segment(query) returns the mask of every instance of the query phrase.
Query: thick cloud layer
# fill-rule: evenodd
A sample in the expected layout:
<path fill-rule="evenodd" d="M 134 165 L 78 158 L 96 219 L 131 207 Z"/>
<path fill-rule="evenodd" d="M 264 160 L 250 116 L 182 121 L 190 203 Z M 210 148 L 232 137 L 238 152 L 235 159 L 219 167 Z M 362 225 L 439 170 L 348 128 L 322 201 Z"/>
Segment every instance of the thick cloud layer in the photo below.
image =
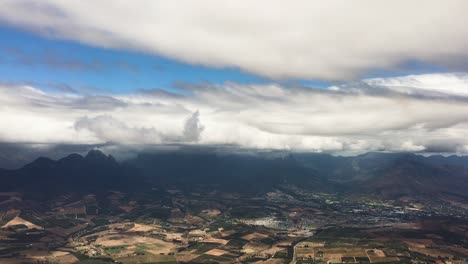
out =
<path fill-rule="evenodd" d="M 100 47 L 128 49 L 160 55 L 190 63 L 219 67 L 238 67 L 245 71 L 274 78 L 289 78 L 343 80 L 359 76 L 369 70 L 390 69 L 418 62 L 460 70 L 466 70 L 468 54 L 468 28 L 466 24 L 466 13 L 468 1 L 462 0 L 363 0 L 353 1 L 331 0 L 322 1 L 314 0 L 285 1 L 277 0 L 241 1 L 200 0 L 196 1 L 184 0 L 158 1 L 148 0 L 126 1 L 105 0 L 93 1 L 47 0 L 1 0 L 0 20 L 54 38 L 68 39 Z"/>
<path fill-rule="evenodd" d="M 379 79 L 370 79 L 326 89 L 302 87 L 283 87 L 276 84 L 264 85 L 243 85 L 232 83 L 221 85 L 197 84 L 180 85 L 181 92 L 174 94 L 168 92 L 145 90 L 125 95 L 92 95 L 61 93 L 48 93 L 29 86 L 1 85 L 0 93 L 0 142 L 46 144 L 168 144 L 175 143 L 208 145 L 232 144 L 245 148 L 346 152 L 353 151 L 360 152 L 376 150 L 422 152 L 468 152 L 468 115 L 467 74 L 437 74 Z"/>

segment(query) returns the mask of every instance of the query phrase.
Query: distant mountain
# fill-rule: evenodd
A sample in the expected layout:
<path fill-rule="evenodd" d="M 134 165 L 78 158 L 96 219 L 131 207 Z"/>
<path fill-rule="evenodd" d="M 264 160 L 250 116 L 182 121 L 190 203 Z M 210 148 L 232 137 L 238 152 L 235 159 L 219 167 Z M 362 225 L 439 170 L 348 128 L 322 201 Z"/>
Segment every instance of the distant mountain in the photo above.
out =
<path fill-rule="evenodd" d="M 408 153 L 383 153 L 372 152 L 361 155 L 348 157 L 335 157 L 330 155 L 314 154 L 294 154 L 293 156 L 305 166 L 309 168 L 319 175 L 342 186 L 342 189 L 349 192 L 370 193 L 390 198 L 409 195 L 429 195 L 450 194 L 468 198 L 468 157 L 452 156 L 447 157 L 439 156 L 426 157 Z"/>
<path fill-rule="evenodd" d="M 269 191 L 278 186 L 286 184 L 294 184 L 314 191 L 327 192 L 337 192 L 379 195 L 388 198 L 394 198 L 413 195 L 418 196 L 453 195 L 468 198 L 468 157 L 452 156 L 448 157 L 438 156 L 424 157 L 419 155 L 404 153 L 381 153 L 373 152 L 351 157 L 332 156 L 327 154 L 305 153 L 285 153 L 272 155 L 258 152 L 254 155 L 232 154 L 221 154 L 211 151 L 142 153 L 135 158 L 118 163 L 112 156 L 108 156 L 94 149 L 85 156 L 73 154 L 56 161 L 46 158 L 38 158 L 33 162 L 17 170 L 0 170 L 0 191 L 15 191 L 38 192 L 54 194 L 68 192 L 93 192 L 109 190 L 134 191 L 156 186 L 166 188 L 176 187 L 189 190 L 198 185 L 209 186 L 214 190 L 245 192 L 255 193 Z"/>
<path fill-rule="evenodd" d="M 443 194 L 447 194 L 459 196 L 464 196 L 468 198 L 468 175 L 465 170 L 457 166 L 439 166 L 435 164 L 428 164 L 426 160 L 410 159 L 406 159 L 395 162 L 392 166 L 380 170 L 380 174 L 362 183 L 366 187 L 361 189 L 373 190 L 376 193 L 380 194 L 385 197 L 408 196 L 420 195 L 431 196 L 437 196 Z"/>
<path fill-rule="evenodd" d="M 223 190 L 250 192 L 268 191 L 278 184 L 302 184 L 304 183 L 315 188 L 328 189 L 325 179 L 315 175 L 313 171 L 305 167 L 299 162 L 291 156 L 279 157 L 272 158 L 259 155 L 246 155 L 228 154 L 220 155 L 215 153 L 197 152 L 174 152 L 172 153 L 152 153 L 140 154 L 137 158 L 127 161 L 126 163 L 140 170 L 143 175 L 149 180 L 158 185 L 167 186 L 176 185 L 189 187 L 197 184 L 212 185 Z"/>
<path fill-rule="evenodd" d="M 397 163 L 404 160 L 419 157 L 419 156 L 413 154 L 399 153 L 384 153 L 370 152 L 362 155 L 346 157 L 327 155 L 328 154 L 304 153 L 292 154 L 292 156 L 300 162 L 304 166 L 316 172 L 315 173 L 332 181 L 343 183 L 355 181 L 360 181 L 373 178 L 385 170 L 389 169 Z"/>
<path fill-rule="evenodd" d="M 41 157 L 19 169 L 15 170 L 0 170 L 0 178 L 2 182 L 0 186 L 0 191 L 16 191 L 39 192 L 53 194 L 68 192 L 92 192 L 108 190 L 122 190 L 129 191 L 143 186 L 143 178 L 139 176 L 137 171 L 125 165 L 119 164 L 111 155 L 107 156 L 101 152 L 96 150 L 92 150 L 84 157 L 77 154 L 72 154 L 56 161 L 47 158 Z"/>
<path fill-rule="evenodd" d="M 433 155 L 435 156 L 430 156 L 424 159 L 428 162 L 435 165 L 443 166 L 452 165 L 456 166 L 460 166 L 466 169 L 468 169 L 468 156 L 459 156 L 453 155 L 446 157 L 439 155 Z"/>
<path fill-rule="evenodd" d="M 130 166 L 138 168 L 147 179 L 158 185 L 165 185 L 192 186 L 196 184 L 210 184 L 224 190 L 247 191 L 267 191 L 280 184 L 296 184 L 314 191 L 358 193 L 379 195 L 388 198 L 412 195 L 430 195 L 448 194 L 468 197 L 468 171 L 464 164 L 468 164 L 468 157 L 447 156 L 427 157 L 406 153 L 384 153 L 372 152 L 361 155 L 349 157 L 334 156 L 326 154 L 308 153 L 292 153 L 284 155 L 269 156 L 268 154 L 246 155 L 206 153 L 175 152 L 175 153 L 141 154 L 137 158 L 127 161 Z"/>

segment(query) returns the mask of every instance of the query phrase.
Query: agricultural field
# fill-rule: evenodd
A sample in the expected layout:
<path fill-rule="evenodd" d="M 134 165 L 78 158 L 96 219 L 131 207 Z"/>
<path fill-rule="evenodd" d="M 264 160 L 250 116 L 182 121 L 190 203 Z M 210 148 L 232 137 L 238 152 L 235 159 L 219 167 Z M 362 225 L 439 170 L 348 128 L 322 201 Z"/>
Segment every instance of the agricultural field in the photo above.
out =
<path fill-rule="evenodd" d="M 385 263 L 434 262 L 438 260 L 458 264 L 468 253 L 465 237 L 468 227 L 462 220 L 443 222 L 444 229 L 438 221 L 419 220 L 419 218 L 400 220 L 392 215 L 386 223 L 379 217 L 377 226 L 368 223 L 347 225 L 337 221 L 354 220 L 356 216 L 348 216 L 335 207 L 340 198 L 325 195 L 321 204 L 318 195 L 301 192 L 295 195 L 295 189 L 286 194 L 278 191 L 265 197 L 243 197 L 238 194 L 222 193 L 203 196 L 198 193 L 175 191 L 164 197 L 153 198 L 146 193 L 133 197 L 111 191 L 107 197 L 96 197 L 88 195 L 81 197 L 74 195 L 61 197 L 56 201 L 51 202 L 51 207 L 29 208 L 25 205 L 22 210 L 0 209 L 0 263 L 12 264 L 45 262 L 61 264 L 158 263 L 332 263 Z M 383 203 L 365 201 L 373 208 Z M 18 193 L 3 199 L 16 201 Z M 86 210 L 82 211 L 82 205 L 88 206 Z"/>

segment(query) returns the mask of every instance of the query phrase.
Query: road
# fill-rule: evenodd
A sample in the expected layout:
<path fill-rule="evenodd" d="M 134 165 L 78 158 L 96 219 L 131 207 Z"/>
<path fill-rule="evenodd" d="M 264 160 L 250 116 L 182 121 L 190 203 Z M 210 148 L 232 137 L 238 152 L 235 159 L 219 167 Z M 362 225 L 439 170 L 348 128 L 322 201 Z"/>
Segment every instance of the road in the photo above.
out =
<path fill-rule="evenodd" d="M 290 263 L 291 264 L 295 264 L 296 262 L 296 248 L 297 244 L 310 238 L 314 236 L 309 236 L 311 237 L 306 237 L 296 241 L 292 243 L 291 248 L 292 246 L 293 255 L 292 259 Z"/>

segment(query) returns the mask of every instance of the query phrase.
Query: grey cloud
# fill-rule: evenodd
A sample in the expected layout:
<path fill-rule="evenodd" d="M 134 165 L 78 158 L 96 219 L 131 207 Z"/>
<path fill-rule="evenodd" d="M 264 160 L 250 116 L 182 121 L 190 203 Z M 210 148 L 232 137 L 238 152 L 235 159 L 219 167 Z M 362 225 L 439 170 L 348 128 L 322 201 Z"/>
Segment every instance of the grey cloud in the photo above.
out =
<path fill-rule="evenodd" d="M 35 67 L 36 66 L 45 66 L 52 69 L 76 71 L 101 72 L 111 69 L 118 69 L 130 72 L 134 74 L 140 73 L 140 68 L 134 63 L 122 60 L 116 60 L 102 59 L 100 60 L 78 57 L 73 54 L 51 50 L 44 50 L 40 53 L 31 53 L 15 47 L 6 47 L 4 48 L 0 48 L 0 58 L 4 64 L 19 65 Z"/>
<path fill-rule="evenodd" d="M 94 94 L 80 94 L 67 84 L 55 83 L 46 83 L 26 82 L 22 83 L 0 82 L 0 92 L 3 92 L 5 98 L 15 98 L 16 101 L 21 100 L 21 103 L 29 105 L 35 108 L 40 108 L 47 109 L 51 108 L 60 109 L 79 109 L 92 111 L 105 110 L 109 110 L 126 107 L 127 105 L 125 102 L 113 96 Z M 32 87 L 35 85 L 43 85 L 63 92 L 61 93 L 47 93 Z"/>
<path fill-rule="evenodd" d="M 84 71 L 99 71 L 103 69 L 104 65 L 100 62 L 92 60 L 91 61 L 72 57 L 68 54 L 58 53 L 54 51 L 48 50 L 43 51 L 39 54 L 30 54 L 22 50 L 15 48 L 4 49 L 6 48 L 0 50 L 0 52 L 3 56 L 4 62 L 12 64 L 19 64 L 29 66 L 34 66 L 43 65 L 53 69 L 62 69 Z"/>
<path fill-rule="evenodd" d="M 124 123 L 108 115 L 100 115 L 92 118 L 86 117 L 79 118 L 75 123 L 74 128 L 79 131 L 82 130 L 87 130 L 94 134 L 99 139 L 106 142 L 110 142 L 143 143 L 159 143 L 162 135 L 153 128 L 147 128 L 143 127 L 137 128 L 128 126 Z"/>
<path fill-rule="evenodd" d="M 74 88 L 70 85 L 65 83 L 53 82 L 47 82 L 27 81 L 0 81 L 0 85 L 5 86 L 33 86 L 44 87 L 54 89 L 61 92 L 74 93 L 78 93 L 78 90 Z"/>
<path fill-rule="evenodd" d="M 424 151 L 426 153 L 464 153 L 466 150 L 464 145 L 459 143 L 460 142 L 450 142 L 450 140 L 444 140 L 446 141 L 432 142 L 428 143 Z"/>
<path fill-rule="evenodd" d="M 78 93 L 78 91 L 76 89 L 69 85 L 64 83 L 50 83 L 45 85 L 48 86 L 57 90 L 64 92 L 74 93 Z"/>
<path fill-rule="evenodd" d="M 138 89 L 137 92 L 142 94 L 145 95 L 153 96 L 161 98 L 183 98 L 185 95 L 178 93 L 171 92 L 161 89 Z"/>
<path fill-rule="evenodd" d="M 341 85 L 332 87 L 331 93 L 347 95 L 359 95 L 383 97 L 392 97 L 409 98 L 421 100 L 437 101 L 450 101 L 464 103 L 468 103 L 468 93 L 466 94 L 460 89 L 461 93 L 458 94 L 435 90 L 430 90 L 418 87 L 411 86 L 408 84 L 405 86 L 400 85 L 396 86 L 381 84 L 377 82 L 375 84 L 370 78 L 370 80 L 348 83 Z M 444 85 L 450 86 L 450 84 L 446 84 Z"/>
<path fill-rule="evenodd" d="M 196 142 L 199 141 L 201 134 L 204 129 L 204 128 L 199 119 L 199 111 L 197 110 L 198 111 L 194 112 L 190 118 L 188 118 L 184 125 L 183 133 L 183 137 L 184 141 L 192 142 Z"/>
<path fill-rule="evenodd" d="M 81 97 L 72 103 L 67 105 L 71 107 L 79 109 L 100 110 L 109 110 L 114 109 L 120 107 L 124 107 L 128 105 L 124 102 L 111 96 L 99 95 L 88 95 Z"/>

